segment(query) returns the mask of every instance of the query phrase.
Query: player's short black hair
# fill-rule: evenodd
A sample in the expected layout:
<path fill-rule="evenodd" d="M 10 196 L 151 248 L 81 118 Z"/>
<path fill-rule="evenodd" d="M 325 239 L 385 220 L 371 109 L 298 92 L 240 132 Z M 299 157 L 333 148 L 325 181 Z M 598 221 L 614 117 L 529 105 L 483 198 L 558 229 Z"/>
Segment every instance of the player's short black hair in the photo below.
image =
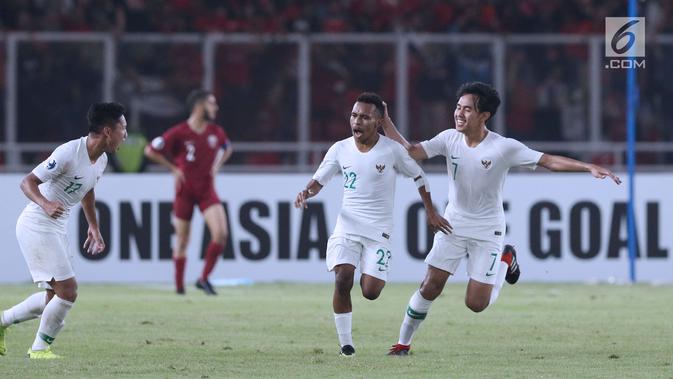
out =
<path fill-rule="evenodd" d="M 202 101 L 206 99 L 213 94 L 211 91 L 203 89 L 196 89 L 191 91 L 187 97 L 186 101 L 186 105 L 189 112 L 193 110 L 195 105 Z"/>
<path fill-rule="evenodd" d="M 489 120 L 494 116 L 501 102 L 498 92 L 490 85 L 480 82 L 468 82 L 461 85 L 456 94 L 456 98 L 458 99 L 466 94 L 472 94 L 475 98 L 475 107 L 477 112 L 490 112 Z"/>
<path fill-rule="evenodd" d="M 91 105 L 88 110 L 87 114 L 87 118 L 89 126 L 89 132 L 100 133 L 105 126 L 113 126 L 126 111 L 124 106 L 115 102 L 99 102 Z"/>
<path fill-rule="evenodd" d="M 364 92 L 357 97 L 356 102 L 361 102 L 371 104 L 375 106 L 381 117 L 383 117 L 385 111 L 383 103 L 383 100 L 380 95 L 372 92 Z"/>

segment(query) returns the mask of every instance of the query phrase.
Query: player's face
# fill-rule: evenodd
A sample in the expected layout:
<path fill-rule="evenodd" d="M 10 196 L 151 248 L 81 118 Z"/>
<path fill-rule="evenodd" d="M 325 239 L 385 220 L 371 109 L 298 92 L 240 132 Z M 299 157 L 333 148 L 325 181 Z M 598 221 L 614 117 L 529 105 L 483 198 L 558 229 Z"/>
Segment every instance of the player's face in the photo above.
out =
<path fill-rule="evenodd" d="M 204 111 L 203 116 L 206 121 L 213 122 L 216 118 L 219 107 L 217 103 L 216 99 L 214 95 L 209 95 L 204 102 Z"/>
<path fill-rule="evenodd" d="M 127 136 L 127 123 L 125 117 L 122 115 L 114 125 L 110 127 L 108 148 L 107 152 L 112 153 L 116 152 L 121 144 L 126 140 Z"/>
<path fill-rule="evenodd" d="M 489 112 L 477 112 L 475 105 L 475 96 L 471 94 L 466 94 L 461 96 L 456 105 L 454 112 L 454 119 L 457 131 L 464 133 L 479 129 L 485 123 L 489 116 Z"/>
<path fill-rule="evenodd" d="M 382 119 L 380 114 L 376 109 L 375 105 L 361 102 L 356 102 L 353 107 L 350 118 L 350 124 L 353 135 L 357 142 L 364 144 L 367 144 L 374 141 L 376 137 L 378 127 L 380 126 Z"/>

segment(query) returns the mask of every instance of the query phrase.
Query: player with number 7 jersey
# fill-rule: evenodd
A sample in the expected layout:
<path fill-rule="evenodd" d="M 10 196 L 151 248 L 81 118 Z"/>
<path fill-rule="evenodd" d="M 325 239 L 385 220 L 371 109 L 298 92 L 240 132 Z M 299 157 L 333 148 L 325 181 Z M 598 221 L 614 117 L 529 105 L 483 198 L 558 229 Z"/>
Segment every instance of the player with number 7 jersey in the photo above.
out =
<path fill-rule="evenodd" d="M 398 342 L 389 351 L 389 355 L 408 355 L 414 334 L 428 314 L 431 304 L 441 293 L 449 277 L 455 273 L 461 261 L 466 260 L 469 278 L 465 298 L 465 305 L 474 312 L 481 312 L 494 303 L 500 294 L 504 281 L 513 284 L 517 282 L 521 272 L 514 247 L 504 244 L 505 222 L 502 193 L 506 177 L 511 167 L 523 167 L 531 169 L 541 166 L 553 171 L 586 171 L 598 178 L 610 177 L 617 185 L 622 181 L 606 168 L 565 157 L 548 154 L 533 150 L 516 140 L 504 137 L 488 129 L 485 124 L 493 118 L 500 104 L 499 94 L 492 86 L 478 82 L 463 84 L 457 91 L 457 101 L 454 113 L 455 129 L 444 130 L 432 139 L 415 144 L 409 143 L 398 131 L 386 113 L 383 129 L 385 134 L 404 146 L 412 158 L 419 160 L 440 156 L 446 157 L 449 188 L 448 203 L 444 216 L 455 226 L 451 235 L 436 234 L 431 248 L 425 260 L 427 264 L 426 274 L 419 289 L 410 298 L 400 330 Z"/>

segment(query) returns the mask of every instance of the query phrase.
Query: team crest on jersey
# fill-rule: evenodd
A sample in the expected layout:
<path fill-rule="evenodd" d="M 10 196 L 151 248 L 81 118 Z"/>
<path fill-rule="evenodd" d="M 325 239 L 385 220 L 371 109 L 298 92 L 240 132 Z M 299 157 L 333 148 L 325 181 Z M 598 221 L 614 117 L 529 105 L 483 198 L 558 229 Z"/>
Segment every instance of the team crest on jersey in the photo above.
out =
<path fill-rule="evenodd" d="M 54 159 L 52 159 L 48 161 L 45 167 L 46 167 L 47 170 L 51 170 L 55 168 L 57 164 L 56 160 Z"/>
<path fill-rule="evenodd" d="M 385 165 L 381 164 L 377 164 L 376 167 L 376 168 L 379 173 L 383 173 L 384 169 L 385 169 Z"/>
<path fill-rule="evenodd" d="M 483 166 L 485 169 L 489 169 L 492 163 L 492 161 L 490 160 L 482 159 L 481 162 Z"/>
<path fill-rule="evenodd" d="M 207 141 L 210 148 L 215 148 L 217 144 L 217 136 L 216 136 L 212 134 L 207 137 Z"/>

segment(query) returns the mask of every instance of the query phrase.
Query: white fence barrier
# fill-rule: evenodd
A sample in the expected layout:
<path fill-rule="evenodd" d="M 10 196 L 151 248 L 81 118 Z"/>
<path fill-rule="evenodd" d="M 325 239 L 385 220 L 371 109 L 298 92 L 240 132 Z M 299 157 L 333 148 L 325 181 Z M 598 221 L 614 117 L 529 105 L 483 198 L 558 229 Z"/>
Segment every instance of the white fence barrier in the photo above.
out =
<path fill-rule="evenodd" d="M 505 202 L 508 225 L 507 243 L 516 244 L 522 269 L 522 281 L 628 281 L 628 266 L 626 240 L 626 186 L 594 179 L 587 174 L 535 174 L 511 174 L 505 186 Z M 324 248 L 340 209 L 341 183 L 337 178 L 327 185 L 308 210 L 300 211 L 292 207 L 293 198 L 309 179 L 309 175 L 279 174 L 222 174 L 217 179 L 218 193 L 227 207 L 231 232 L 229 245 L 213 274 L 213 278 L 243 278 L 266 282 L 272 281 L 324 282 L 334 280 L 324 265 Z M 80 247 L 86 232 L 86 223 L 78 207 L 73 211 L 68 228 L 77 279 L 84 282 L 171 282 L 173 273 L 170 248 L 172 233 L 170 213 L 173 194 L 172 177 L 167 174 L 123 175 L 105 174 L 96 190 L 101 226 L 108 250 L 93 259 L 84 255 Z M 640 257 L 636 265 L 638 281 L 673 282 L 673 233 L 665 233 L 665 226 L 673 224 L 673 174 L 642 174 L 637 178 L 636 207 Z M 389 280 L 399 282 L 419 282 L 426 268 L 421 259 L 430 247 L 423 209 L 414 184 L 400 177 L 396 195 L 394 246 Z M 22 175 L 2 175 L 0 179 L 5 210 L 0 216 L 0 239 L 4 244 L 0 274 L 0 283 L 24 282 L 31 279 L 15 238 L 15 221 L 27 200 L 18 188 Z M 195 212 L 187 269 L 187 281 L 194 281 L 203 266 L 199 253 L 206 237 L 203 219 Z M 430 183 L 436 204 L 443 208 L 447 192 L 446 175 L 430 175 Z M 457 280 L 465 280 L 465 265 L 460 266 Z"/>

